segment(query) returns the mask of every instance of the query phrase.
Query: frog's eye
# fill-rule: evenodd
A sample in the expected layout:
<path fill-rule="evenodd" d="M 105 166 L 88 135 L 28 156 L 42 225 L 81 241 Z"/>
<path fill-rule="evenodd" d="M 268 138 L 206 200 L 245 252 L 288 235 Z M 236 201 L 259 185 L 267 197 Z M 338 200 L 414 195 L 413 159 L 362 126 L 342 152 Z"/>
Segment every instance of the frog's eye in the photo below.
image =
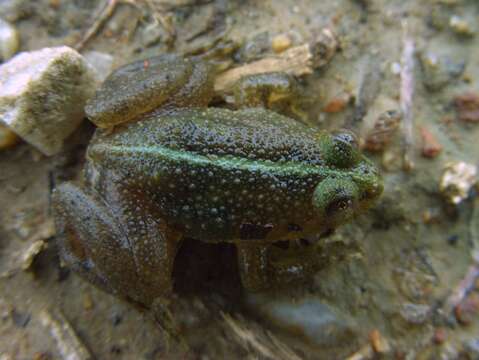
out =
<path fill-rule="evenodd" d="M 353 199 L 350 199 L 352 198 L 345 196 L 347 197 L 340 198 L 333 201 L 329 204 L 328 205 L 325 210 L 326 215 L 330 216 L 336 214 L 336 213 L 345 211 L 351 208 L 352 208 L 353 203 Z"/>
<path fill-rule="evenodd" d="M 313 205 L 324 219 L 326 221 L 334 224 L 338 224 L 350 218 L 354 214 L 358 199 L 358 188 L 356 184 L 350 180 L 346 179 L 328 178 L 319 183 L 316 188 L 312 198 Z"/>
<path fill-rule="evenodd" d="M 359 160 L 358 143 L 356 135 L 348 130 L 343 130 L 332 133 L 331 136 L 325 141 L 324 141 L 322 146 L 325 158 L 328 164 L 341 168 L 346 168 L 354 165 Z"/>
<path fill-rule="evenodd" d="M 336 131 L 332 133 L 333 139 L 336 143 L 356 149 L 358 149 L 358 140 L 356 135 L 352 132 L 348 130 L 343 129 L 343 130 Z"/>

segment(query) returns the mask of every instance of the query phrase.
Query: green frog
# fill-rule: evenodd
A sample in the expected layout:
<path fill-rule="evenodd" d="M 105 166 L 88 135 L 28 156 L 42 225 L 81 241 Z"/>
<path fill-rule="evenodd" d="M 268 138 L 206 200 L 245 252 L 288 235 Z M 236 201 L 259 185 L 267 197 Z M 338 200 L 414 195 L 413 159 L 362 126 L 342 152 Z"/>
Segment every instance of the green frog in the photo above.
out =
<path fill-rule="evenodd" d="M 328 133 L 256 105 L 253 93 L 239 87 L 253 107 L 243 107 L 239 110 L 207 107 L 213 95 L 214 71 L 203 61 L 170 54 L 129 64 L 112 73 L 85 107 L 87 115 L 98 128 L 88 148 L 83 178 L 80 183 L 68 182 L 59 186 L 54 193 L 53 202 L 60 253 L 64 262 L 93 283 L 108 291 L 148 307 L 172 295 L 172 274 L 175 257 L 184 237 L 212 243 L 229 242 L 236 245 L 241 280 L 246 290 L 253 292 L 263 290 L 281 282 L 281 278 L 287 274 L 306 275 L 314 258 L 302 257 L 284 264 L 270 262 L 271 246 L 280 241 L 291 241 L 331 230 L 346 222 L 372 205 L 382 192 L 383 186 L 377 168 L 359 152 L 355 137 L 349 132 Z M 258 81 L 250 81 L 264 99 L 284 98 L 284 89 L 289 86 L 282 75 L 273 74 L 270 83 L 264 74 Z"/>

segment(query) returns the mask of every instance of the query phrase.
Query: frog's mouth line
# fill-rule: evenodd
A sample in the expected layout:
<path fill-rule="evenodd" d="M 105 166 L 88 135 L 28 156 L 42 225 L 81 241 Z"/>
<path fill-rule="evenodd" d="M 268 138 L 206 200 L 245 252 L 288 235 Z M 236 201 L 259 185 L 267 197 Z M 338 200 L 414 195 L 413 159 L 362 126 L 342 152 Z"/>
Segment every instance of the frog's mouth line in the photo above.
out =
<path fill-rule="evenodd" d="M 183 150 L 177 150 L 159 146 L 121 146 L 96 144 L 88 150 L 88 157 L 97 160 L 102 160 L 108 153 L 108 156 L 116 156 L 124 162 L 127 159 L 131 159 L 137 165 L 144 154 L 151 155 L 166 162 L 170 162 L 178 164 L 182 163 L 195 166 L 202 168 L 210 166 L 218 167 L 224 170 L 242 170 L 254 172 L 260 172 L 280 176 L 292 176 L 305 177 L 313 175 L 323 179 L 330 176 L 344 177 L 348 170 L 334 169 L 329 167 L 293 162 L 276 163 L 272 161 L 264 160 L 255 160 L 239 157 L 232 155 L 220 156 L 216 155 L 210 156 L 201 155 Z"/>

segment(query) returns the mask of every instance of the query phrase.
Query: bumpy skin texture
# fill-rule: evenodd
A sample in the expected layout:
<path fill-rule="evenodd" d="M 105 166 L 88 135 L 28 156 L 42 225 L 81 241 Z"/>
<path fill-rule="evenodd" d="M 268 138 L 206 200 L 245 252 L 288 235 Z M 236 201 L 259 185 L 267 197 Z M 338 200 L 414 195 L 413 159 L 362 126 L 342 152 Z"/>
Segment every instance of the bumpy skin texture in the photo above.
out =
<path fill-rule="evenodd" d="M 128 112 L 127 120 L 135 119 L 119 126 L 112 131 L 98 130 L 88 149 L 84 183 L 80 185 L 64 184 L 58 188 L 53 199 L 62 259 L 91 281 L 107 290 L 148 306 L 171 294 L 173 261 L 183 236 L 209 242 L 229 241 L 238 245 L 238 259 L 243 283 L 247 289 L 259 290 L 281 280 L 281 275 L 295 270 L 300 276 L 311 268 L 304 257 L 287 268 L 276 268 L 267 261 L 270 243 L 280 240 L 294 239 L 335 228 L 370 206 L 382 191 L 382 184 L 376 168 L 358 152 L 354 137 L 349 133 L 330 134 L 320 131 L 268 110 L 257 108 L 247 108 L 237 111 L 205 107 L 212 92 L 212 82 L 206 65 L 171 55 L 150 61 L 156 71 L 138 63 L 128 65 L 132 72 L 121 69 L 111 77 L 87 107 L 92 120 L 99 124 L 118 124 L 122 113 Z M 114 84 L 126 84 L 137 80 L 132 93 L 115 95 Z M 158 79 L 152 78 L 161 68 L 177 78 L 179 85 L 160 71 Z M 147 94 L 158 106 L 145 106 Z M 160 92 L 158 96 L 152 95 L 151 84 Z"/>

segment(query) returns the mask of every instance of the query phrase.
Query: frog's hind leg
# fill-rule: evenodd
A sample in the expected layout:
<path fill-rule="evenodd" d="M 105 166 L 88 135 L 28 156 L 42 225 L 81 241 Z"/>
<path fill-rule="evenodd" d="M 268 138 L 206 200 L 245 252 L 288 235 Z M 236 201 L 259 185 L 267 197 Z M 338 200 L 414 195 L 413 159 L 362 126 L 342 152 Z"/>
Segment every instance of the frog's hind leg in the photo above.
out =
<path fill-rule="evenodd" d="M 144 187 L 142 181 L 137 181 L 137 177 L 113 172 L 105 172 L 103 177 L 93 184 L 97 190 L 103 194 L 105 201 L 114 215 L 123 226 L 123 230 L 128 240 L 128 244 L 135 262 L 137 277 L 136 282 L 132 286 L 134 294 L 130 291 L 130 297 L 144 304 L 151 309 L 157 323 L 165 330 L 168 335 L 177 341 L 181 342 L 180 332 L 171 310 L 174 304 L 172 300 L 174 296 L 173 289 L 173 270 L 175 258 L 181 243 L 182 234 L 168 226 L 157 203 L 153 200 L 156 188 Z"/>
<path fill-rule="evenodd" d="M 58 234 L 57 239 L 62 259 L 71 267 L 93 283 L 110 292 L 127 298 L 146 307 L 151 307 L 156 298 L 168 297 L 172 291 L 172 275 L 174 259 L 179 245 L 179 235 L 169 230 L 160 220 L 155 218 L 147 206 L 139 206 L 143 212 L 131 208 L 139 205 L 119 195 L 114 202 L 113 199 L 117 194 L 106 195 L 107 201 L 95 192 L 67 182 L 55 191 L 53 203 Z"/>
<path fill-rule="evenodd" d="M 269 245 L 261 244 L 253 244 L 237 243 L 236 245 L 237 249 L 238 263 L 241 281 L 245 289 L 249 291 L 259 291 L 268 289 L 270 287 L 269 260 L 268 254 L 269 250 Z"/>
<path fill-rule="evenodd" d="M 152 309 L 156 320 L 169 336 L 179 339 L 179 331 L 169 309 L 169 299 L 172 295 L 172 276 L 174 260 L 179 246 L 179 235 L 168 228 L 156 214 L 149 200 L 144 199 L 143 203 L 138 199 L 133 199 L 124 188 L 103 188 L 103 198 L 95 192 L 71 183 L 66 183 L 56 189 L 53 199 L 53 208 L 55 215 L 57 231 L 57 240 L 61 256 L 68 266 L 75 270 L 85 278 L 102 289 Z"/>
<path fill-rule="evenodd" d="M 92 283 L 111 293 L 119 295 L 125 295 L 123 289 L 127 288 L 128 284 L 135 281 L 135 266 L 129 250 L 124 245 L 125 238 L 108 208 L 91 192 L 71 183 L 65 183 L 55 190 L 53 197 L 53 209 L 55 217 L 57 233 L 56 238 L 62 260 L 71 268 Z"/>

